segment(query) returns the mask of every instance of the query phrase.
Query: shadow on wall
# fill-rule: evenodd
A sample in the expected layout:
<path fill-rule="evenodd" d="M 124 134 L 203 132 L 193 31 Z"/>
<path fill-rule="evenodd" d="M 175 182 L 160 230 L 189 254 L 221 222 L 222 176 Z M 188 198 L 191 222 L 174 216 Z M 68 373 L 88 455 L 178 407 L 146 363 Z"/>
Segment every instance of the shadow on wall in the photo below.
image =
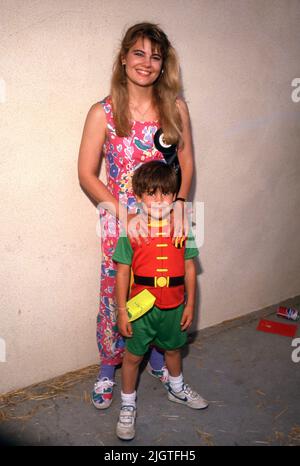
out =
<path fill-rule="evenodd" d="M 200 313 L 201 305 L 201 278 L 200 276 L 199 286 L 197 286 L 196 294 L 195 307 L 195 317 L 189 332 L 190 333 L 197 332 L 198 328 L 199 321 L 201 317 Z M 196 197 L 197 176 L 196 167 L 194 167 L 194 175 L 192 181 L 190 192 L 189 200 L 193 203 L 197 201 Z M 197 276 L 202 274 L 204 271 L 201 261 L 201 247 L 199 250 L 199 255 L 196 260 L 196 272 Z M 194 138 L 192 138 L 193 142 L 193 153 L 196 154 L 194 143 Z M 191 125 L 192 137 L 193 135 L 193 125 L 191 121 Z"/>
<path fill-rule="evenodd" d="M 195 317 L 192 325 L 189 330 L 189 339 L 191 343 L 195 339 L 200 317 L 201 295 L 201 283 L 197 288 L 196 294 L 195 307 Z M 189 197 L 189 201 L 193 203 L 197 201 L 196 196 L 197 177 L 196 168 L 194 164 L 194 172 L 191 185 Z M 198 253 L 200 253 L 196 261 L 196 272 L 197 276 L 202 274 L 204 270 L 201 263 L 201 247 Z M 182 90 L 180 96 L 185 102 L 186 100 L 184 90 L 183 81 L 182 68 L 180 68 L 180 79 Z M 191 129 L 193 145 L 193 154 L 196 154 L 194 143 L 193 132 L 193 123 L 191 120 Z M 188 352 L 188 347 L 185 348 L 187 352 L 183 357 L 187 356 Z"/>

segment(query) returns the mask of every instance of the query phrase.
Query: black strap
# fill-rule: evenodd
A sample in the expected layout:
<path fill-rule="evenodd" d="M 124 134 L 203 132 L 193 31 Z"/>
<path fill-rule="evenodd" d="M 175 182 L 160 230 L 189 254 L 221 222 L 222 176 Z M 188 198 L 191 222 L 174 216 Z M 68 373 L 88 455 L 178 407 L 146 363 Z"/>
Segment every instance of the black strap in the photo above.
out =
<path fill-rule="evenodd" d="M 155 281 L 154 277 L 146 277 L 135 275 L 134 276 L 134 283 L 135 283 L 139 285 L 150 286 L 154 287 L 155 285 Z M 169 280 L 169 287 L 179 286 L 184 284 L 184 276 L 177 276 L 175 277 L 170 277 Z"/>

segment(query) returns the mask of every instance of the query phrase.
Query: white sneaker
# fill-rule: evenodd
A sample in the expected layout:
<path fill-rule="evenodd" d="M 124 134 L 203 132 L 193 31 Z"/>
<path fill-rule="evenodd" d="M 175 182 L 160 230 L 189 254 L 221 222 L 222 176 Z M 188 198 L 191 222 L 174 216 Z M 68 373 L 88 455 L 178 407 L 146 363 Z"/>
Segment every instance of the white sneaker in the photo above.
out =
<path fill-rule="evenodd" d="M 151 366 L 149 361 L 146 367 L 146 371 L 152 376 L 160 380 L 165 388 L 168 390 L 169 388 L 169 375 L 168 370 L 166 366 L 163 366 L 162 369 L 158 370 L 154 370 Z"/>
<path fill-rule="evenodd" d="M 113 387 L 115 384 L 115 382 L 106 377 L 104 377 L 96 382 L 92 393 L 92 401 L 94 406 L 98 409 L 106 409 L 111 405 L 113 393 Z"/>
<path fill-rule="evenodd" d="M 135 435 L 135 428 L 136 408 L 130 405 L 128 406 L 126 405 L 121 407 L 119 418 L 116 429 L 116 434 L 120 439 L 125 440 L 132 440 Z"/>
<path fill-rule="evenodd" d="M 203 409 L 208 407 L 208 402 L 204 399 L 196 392 L 191 389 L 187 384 L 183 384 L 182 390 L 180 392 L 176 392 L 172 391 L 171 387 L 169 385 L 168 394 L 168 399 L 171 401 L 186 405 L 194 409 Z"/>

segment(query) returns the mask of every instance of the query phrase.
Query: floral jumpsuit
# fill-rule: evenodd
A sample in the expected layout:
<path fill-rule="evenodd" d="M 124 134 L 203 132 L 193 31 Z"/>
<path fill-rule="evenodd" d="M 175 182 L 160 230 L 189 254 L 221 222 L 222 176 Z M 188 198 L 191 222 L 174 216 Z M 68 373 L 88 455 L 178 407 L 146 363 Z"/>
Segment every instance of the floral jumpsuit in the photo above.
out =
<path fill-rule="evenodd" d="M 114 123 L 110 95 L 100 102 L 105 110 L 107 125 L 107 136 L 103 149 L 106 165 L 107 188 L 116 199 L 129 209 L 136 209 L 136 200 L 132 191 L 131 180 L 134 170 L 143 163 L 152 160 L 164 160 L 162 155 L 154 145 L 154 135 L 159 127 L 158 121 L 146 122 L 133 121 L 131 135 L 127 137 L 121 137 L 117 136 Z M 100 207 L 101 240 L 102 252 L 102 257 L 100 287 L 100 304 L 97 319 L 97 342 L 100 355 L 101 363 L 107 365 L 117 365 L 121 363 L 124 349 L 124 339 L 118 332 L 115 309 L 115 295 L 116 265 L 112 260 L 112 256 L 115 250 L 119 234 L 119 223 L 111 213 Z"/>

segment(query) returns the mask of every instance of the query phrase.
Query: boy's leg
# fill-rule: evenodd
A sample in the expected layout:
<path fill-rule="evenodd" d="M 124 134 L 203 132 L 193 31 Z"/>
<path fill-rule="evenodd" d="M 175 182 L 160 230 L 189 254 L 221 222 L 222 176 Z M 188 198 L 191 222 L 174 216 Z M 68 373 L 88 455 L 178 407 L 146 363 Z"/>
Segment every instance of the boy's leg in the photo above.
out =
<path fill-rule="evenodd" d="M 182 388 L 183 383 L 181 357 L 181 348 L 186 342 L 187 337 L 186 332 L 181 332 L 181 321 L 184 308 L 182 304 L 175 308 L 166 310 L 161 308 L 160 315 L 161 320 L 158 334 L 154 342 L 161 348 L 165 348 L 165 357 L 167 369 L 168 369 L 169 377 L 168 383 L 165 387 L 169 390 L 170 381 L 172 380 L 172 387 L 180 391 Z"/>
<path fill-rule="evenodd" d="M 164 326 L 161 327 L 159 338 L 160 347 L 165 348 L 165 357 L 167 366 L 169 373 L 169 378 L 168 399 L 171 401 L 186 405 L 194 409 L 205 409 L 209 404 L 196 392 L 191 389 L 184 381 L 182 373 L 182 367 L 181 348 L 186 341 L 186 337 L 180 328 L 180 323 L 183 310 L 183 306 L 176 310 L 170 311 L 163 311 L 165 319 Z M 171 311 L 174 313 L 172 317 Z M 171 350 L 172 347 L 176 349 Z"/>
<path fill-rule="evenodd" d="M 117 436 L 121 439 L 126 440 L 130 440 L 134 438 L 135 434 L 135 426 L 136 408 L 135 404 L 136 394 L 135 390 L 138 374 L 139 365 L 149 348 L 149 344 L 154 338 L 156 331 L 155 325 L 156 321 L 155 314 L 155 310 L 153 309 L 140 318 L 132 322 L 132 329 L 133 333 L 132 337 L 126 339 L 126 347 L 122 367 L 122 390 L 121 394 L 122 400 L 122 405 L 116 431 Z"/>
<path fill-rule="evenodd" d="M 181 352 L 179 348 L 174 350 L 170 350 L 165 352 L 166 363 L 169 373 L 169 386 L 172 392 L 177 393 L 182 391 L 183 383 L 182 367 Z"/>
<path fill-rule="evenodd" d="M 135 391 L 138 373 L 139 366 L 144 356 L 138 356 L 133 354 L 129 352 L 127 348 L 125 350 L 122 367 L 122 392 L 126 394 L 133 393 Z"/>
<path fill-rule="evenodd" d="M 123 440 L 130 440 L 134 438 L 135 434 L 136 401 L 136 390 L 135 392 L 139 366 L 144 356 L 138 356 L 131 353 L 126 348 L 123 360 L 122 369 L 122 384 L 121 397 L 122 403 L 118 422 L 117 424 L 116 433 L 119 438 Z"/>
<path fill-rule="evenodd" d="M 203 409 L 208 406 L 208 402 L 202 398 L 199 394 L 191 389 L 188 385 L 184 383 L 182 372 L 181 350 L 177 348 L 176 350 L 166 351 L 165 356 L 167 366 L 169 373 L 169 386 L 168 399 L 171 401 L 186 405 L 194 409 Z"/>
<path fill-rule="evenodd" d="M 176 349 L 174 350 L 169 350 L 165 351 L 165 357 L 166 363 L 169 373 L 170 377 L 178 377 L 181 373 L 181 353 L 180 349 Z"/>

